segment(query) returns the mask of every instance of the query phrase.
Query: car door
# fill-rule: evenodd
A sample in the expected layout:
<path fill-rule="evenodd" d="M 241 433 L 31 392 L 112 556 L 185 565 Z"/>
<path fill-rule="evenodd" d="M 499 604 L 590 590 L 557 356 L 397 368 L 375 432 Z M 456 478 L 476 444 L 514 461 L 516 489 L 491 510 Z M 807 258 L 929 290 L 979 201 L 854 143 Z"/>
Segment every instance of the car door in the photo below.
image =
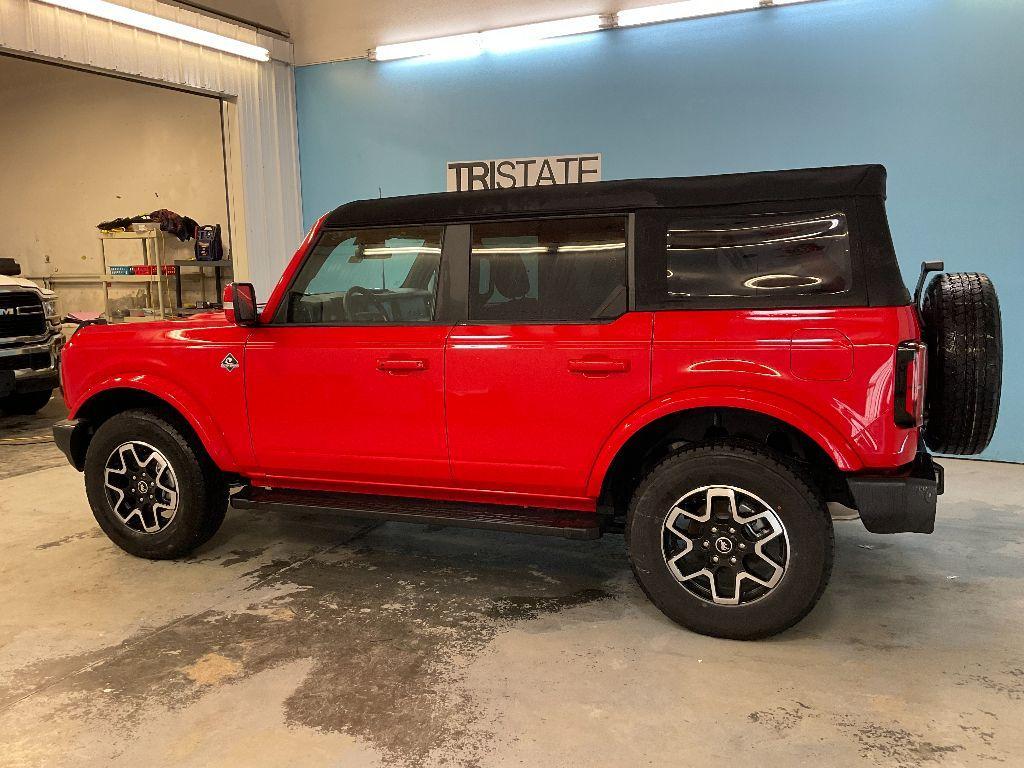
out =
<path fill-rule="evenodd" d="M 245 349 L 246 392 L 253 448 L 257 464 L 275 484 L 298 487 L 342 484 L 349 488 L 371 489 L 379 485 L 449 485 L 450 477 L 444 425 L 444 342 L 452 324 L 442 321 L 437 299 L 441 277 L 442 226 L 325 230 L 310 250 L 269 323 L 254 328 Z"/>
<path fill-rule="evenodd" d="M 510 221 L 472 225 L 470 250 L 468 322 L 454 327 L 446 348 L 448 432 L 454 482 L 463 488 L 525 492 L 544 496 L 582 498 L 590 471 L 604 441 L 620 421 L 649 398 L 652 314 L 627 312 L 627 216 L 604 216 Z"/>

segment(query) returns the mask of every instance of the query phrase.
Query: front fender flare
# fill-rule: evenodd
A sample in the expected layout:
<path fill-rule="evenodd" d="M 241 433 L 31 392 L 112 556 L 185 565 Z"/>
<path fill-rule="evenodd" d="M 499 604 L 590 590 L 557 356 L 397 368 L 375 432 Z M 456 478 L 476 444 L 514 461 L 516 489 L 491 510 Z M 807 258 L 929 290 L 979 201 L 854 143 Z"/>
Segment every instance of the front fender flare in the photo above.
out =
<path fill-rule="evenodd" d="M 703 387 L 678 390 L 647 402 L 618 424 L 607 440 L 592 469 L 587 484 L 587 496 L 595 498 L 600 494 L 605 475 L 619 451 L 639 430 L 666 416 L 700 408 L 731 408 L 756 412 L 779 419 L 813 440 L 833 461 L 842 472 L 854 472 L 864 467 L 861 459 L 851 443 L 824 418 L 800 403 L 772 392 L 752 388 L 720 387 Z"/>
<path fill-rule="evenodd" d="M 229 471 L 236 470 L 239 466 L 238 461 L 229 448 L 224 434 L 206 408 L 185 389 L 164 377 L 150 373 L 137 373 L 112 376 L 90 384 L 70 407 L 69 419 L 76 419 L 81 409 L 97 396 L 105 392 L 118 389 L 144 392 L 166 403 L 176 411 L 190 424 L 210 457 L 219 468 Z"/>

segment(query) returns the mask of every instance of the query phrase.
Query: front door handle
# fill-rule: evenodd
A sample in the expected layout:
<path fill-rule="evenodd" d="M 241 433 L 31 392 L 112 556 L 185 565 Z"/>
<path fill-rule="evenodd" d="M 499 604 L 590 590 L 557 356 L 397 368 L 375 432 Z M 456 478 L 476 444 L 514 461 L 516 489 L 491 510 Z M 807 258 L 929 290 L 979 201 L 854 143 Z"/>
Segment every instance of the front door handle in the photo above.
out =
<path fill-rule="evenodd" d="M 575 373 L 581 373 L 585 375 L 606 375 L 614 373 L 624 373 L 629 371 L 630 365 L 628 360 L 594 359 L 587 359 L 583 360 L 570 360 L 568 367 L 569 371 Z"/>
<path fill-rule="evenodd" d="M 428 366 L 428 361 L 424 359 L 382 359 L 377 362 L 377 370 L 396 373 L 407 373 L 427 370 Z"/>

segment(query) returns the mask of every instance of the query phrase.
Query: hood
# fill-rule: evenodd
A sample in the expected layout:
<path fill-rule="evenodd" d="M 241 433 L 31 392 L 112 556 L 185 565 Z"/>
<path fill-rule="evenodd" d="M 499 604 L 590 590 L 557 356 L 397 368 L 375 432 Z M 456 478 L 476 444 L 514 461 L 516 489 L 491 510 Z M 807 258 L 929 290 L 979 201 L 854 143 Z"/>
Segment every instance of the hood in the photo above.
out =
<path fill-rule="evenodd" d="M 56 295 L 52 292 L 25 278 L 0 275 L 0 290 L 7 288 L 17 288 L 34 290 L 46 297 L 52 297 Z"/>

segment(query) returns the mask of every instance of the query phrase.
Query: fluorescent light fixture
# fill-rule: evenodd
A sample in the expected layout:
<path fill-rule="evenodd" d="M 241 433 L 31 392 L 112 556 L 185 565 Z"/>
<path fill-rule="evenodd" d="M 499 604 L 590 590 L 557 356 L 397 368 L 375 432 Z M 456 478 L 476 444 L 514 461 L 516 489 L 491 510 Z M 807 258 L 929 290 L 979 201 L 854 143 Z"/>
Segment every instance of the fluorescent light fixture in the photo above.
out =
<path fill-rule="evenodd" d="M 404 246 L 386 247 L 372 247 L 363 249 L 363 255 L 381 255 L 404 254 L 417 254 L 422 253 L 441 254 L 441 248 L 428 246 Z"/>
<path fill-rule="evenodd" d="M 755 9 L 762 6 L 759 0 L 683 0 L 685 1 L 618 11 L 617 26 L 624 27 L 656 23 L 681 19 L 695 18 Z"/>
<path fill-rule="evenodd" d="M 704 17 L 771 7 L 811 2 L 817 0 L 682 0 L 684 1 L 624 10 L 610 16 L 591 15 L 428 39 L 404 43 L 380 45 L 370 51 L 369 58 L 375 62 L 417 57 L 460 58 L 478 55 L 483 52 L 501 52 L 522 49 L 553 38 L 592 32 L 607 28 L 636 26 L 676 20 Z M 87 4 L 68 0 L 42 0 L 65 6 Z"/>
<path fill-rule="evenodd" d="M 47 4 L 82 13 L 161 35 L 257 61 L 268 61 L 270 57 L 269 51 L 265 48 L 250 44 L 228 37 L 145 13 L 103 0 L 39 0 Z"/>
<path fill-rule="evenodd" d="M 476 55 L 482 52 L 482 47 L 479 33 L 470 33 L 403 43 L 382 45 L 374 49 L 373 58 L 378 61 L 383 61 L 428 56 L 434 56 L 446 58 L 456 58 Z"/>
<path fill-rule="evenodd" d="M 480 33 L 483 49 L 496 52 L 514 50 L 537 44 L 548 39 L 597 31 L 602 28 L 602 18 L 599 14 L 497 29 Z"/>
<path fill-rule="evenodd" d="M 546 246 L 523 246 L 519 247 L 481 247 L 472 249 L 472 254 L 486 255 L 493 254 L 520 254 L 547 253 L 550 249 Z"/>
<path fill-rule="evenodd" d="M 599 251 L 608 251 L 624 249 L 626 244 L 623 242 L 621 243 L 609 243 L 580 245 L 560 246 L 556 249 L 558 253 L 579 253 Z"/>
<path fill-rule="evenodd" d="M 373 50 L 371 58 L 380 61 L 429 56 L 441 58 L 461 58 L 478 55 L 484 51 L 501 52 L 525 48 L 553 38 L 596 31 L 602 28 L 602 18 L 599 14 L 497 29 L 480 32 L 448 36 L 404 43 L 380 45 Z"/>

